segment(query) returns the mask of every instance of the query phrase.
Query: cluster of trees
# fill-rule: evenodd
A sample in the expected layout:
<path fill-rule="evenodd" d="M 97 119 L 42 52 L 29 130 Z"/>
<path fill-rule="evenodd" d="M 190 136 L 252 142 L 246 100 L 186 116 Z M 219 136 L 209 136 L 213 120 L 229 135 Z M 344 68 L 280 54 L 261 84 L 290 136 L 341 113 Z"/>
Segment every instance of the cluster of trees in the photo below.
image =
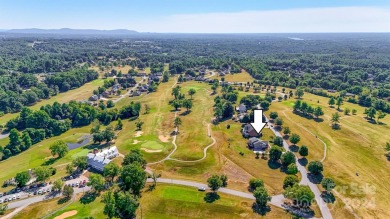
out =
<path fill-rule="evenodd" d="M 51 105 L 42 106 L 39 110 L 34 111 L 26 107 L 23 108 L 19 116 L 14 119 L 9 120 L 6 124 L 6 128 L 10 131 L 10 141 L 5 148 L 0 147 L 0 151 L 2 154 L 2 160 L 28 149 L 33 144 L 35 144 L 47 138 L 60 135 L 72 127 L 76 127 L 88 125 L 94 120 L 97 119 L 104 124 L 108 124 L 112 121 L 118 120 L 119 118 L 124 119 L 135 117 L 138 117 L 141 109 L 141 104 L 132 102 L 118 110 L 114 109 L 99 110 L 88 104 L 74 101 L 70 101 L 72 102 L 60 104 L 56 102 Z M 108 130 L 104 131 L 105 135 L 96 134 L 97 136 L 96 141 L 100 142 L 105 140 L 110 141 L 113 137 L 112 132 L 112 128 L 107 128 Z M 20 134 L 18 130 L 24 130 Z"/>
<path fill-rule="evenodd" d="M 368 119 L 372 120 L 376 118 L 376 122 L 379 123 L 380 123 L 380 119 L 383 119 L 387 114 L 382 111 L 378 110 L 377 111 L 374 107 L 370 107 L 365 109 L 364 114 L 366 114 Z"/>
<path fill-rule="evenodd" d="M 90 81 L 95 79 L 99 76 L 95 71 L 91 71 L 83 68 L 72 71 L 60 73 L 51 76 L 47 76 L 43 82 L 38 81 L 37 77 L 29 74 L 13 73 L 8 73 L 0 74 L 0 113 L 19 112 L 23 106 L 28 106 L 33 105 L 41 99 L 47 99 L 58 94 L 60 92 L 64 92 L 70 89 L 77 88 Z"/>
<path fill-rule="evenodd" d="M 34 181 L 39 182 L 46 182 L 50 177 L 51 176 L 56 174 L 56 169 L 52 167 L 42 166 L 40 167 L 38 167 L 32 170 L 31 175 L 29 171 L 24 171 L 17 173 L 15 177 L 15 181 L 18 187 L 22 187 L 26 186 L 29 181 L 30 181 L 32 176 L 33 176 L 37 179 Z"/>
<path fill-rule="evenodd" d="M 249 182 L 249 187 L 251 191 L 252 191 L 256 201 L 256 206 L 261 209 L 266 207 L 267 206 L 267 202 L 271 200 L 271 198 L 264 186 L 264 182 L 260 179 L 252 178 Z"/>
<path fill-rule="evenodd" d="M 99 175 L 94 175 L 91 181 L 90 177 L 90 184 L 95 192 L 101 192 L 104 188 L 105 180 L 110 183 L 114 182 L 116 176 L 120 182 L 118 189 L 110 189 L 102 195 L 102 201 L 105 205 L 103 212 L 109 218 L 117 217 L 122 218 L 133 218 L 139 205 L 139 199 L 141 195 L 141 191 L 145 185 L 147 177 L 145 170 L 144 170 L 146 162 L 139 150 L 133 150 L 125 156 L 121 168 L 112 163 L 106 166 L 103 173 L 105 179 Z"/>
<path fill-rule="evenodd" d="M 185 94 L 181 93 L 181 87 L 179 86 L 177 86 L 172 89 L 172 96 L 174 96 L 174 99 L 169 102 L 170 105 L 174 107 L 176 111 L 181 107 L 185 107 L 188 113 L 193 106 L 192 98 L 193 96 L 196 92 L 196 90 L 192 89 L 191 88 L 188 92 L 188 95 L 192 97 L 190 99 L 186 99 Z"/>
<path fill-rule="evenodd" d="M 303 116 L 308 117 L 314 117 L 319 118 L 319 116 L 325 115 L 321 107 L 320 106 L 314 107 L 311 106 L 307 103 L 303 101 L 299 100 L 297 100 L 294 104 L 293 110 L 295 111 L 293 112 L 298 112 L 302 114 Z"/>

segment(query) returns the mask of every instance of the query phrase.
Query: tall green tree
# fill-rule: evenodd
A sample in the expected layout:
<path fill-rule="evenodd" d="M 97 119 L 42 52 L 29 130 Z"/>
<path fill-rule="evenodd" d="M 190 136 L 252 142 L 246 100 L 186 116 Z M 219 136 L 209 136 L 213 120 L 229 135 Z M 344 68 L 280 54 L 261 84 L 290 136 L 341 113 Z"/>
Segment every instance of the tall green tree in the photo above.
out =
<path fill-rule="evenodd" d="M 256 203 L 259 207 L 263 207 L 262 208 L 267 206 L 267 202 L 271 200 L 271 198 L 268 193 L 266 189 L 263 187 L 258 187 L 254 190 L 253 195 L 256 199 Z"/>
<path fill-rule="evenodd" d="M 124 160 L 123 158 L 122 166 L 131 165 L 129 164 L 137 163 L 141 165 L 144 169 L 146 166 L 146 161 L 143 156 L 140 150 L 138 149 L 131 149 L 129 153 L 125 155 Z"/>
<path fill-rule="evenodd" d="M 213 192 L 215 192 L 222 186 L 222 182 L 219 176 L 218 175 L 214 175 L 209 178 L 208 179 L 207 181 L 208 185 Z"/>
<path fill-rule="evenodd" d="M 98 193 L 102 191 L 104 189 L 105 185 L 105 181 L 103 177 L 99 174 L 92 173 L 89 175 L 89 179 L 87 185 L 91 187 L 93 191 Z"/>
<path fill-rule="evenodd" d="M 192 88 L 188 90 L 188 94 L 191 98 L 192 99 L 193 99 L 193 95 L 197 94 L 196 93 L 196 90 Z"/>
<path fill-rule="evenodd" d="M 130 164 L 123 167 L 122 171 L 119 177 L 122 183 L 121 182 L 120 186 L 123 191 L 128 191 L 135 195 L 136 196 L 140 196 L 141 191 L 144 187 L 146 182 L 147 176 L 144 170 L 140 164 L 136 162 L 131 164 Z"/>
<path fill-rule="evenodd" d="M 30 179 L 31 178 L 29 173 L 27 172 L 29 171 L 22 171 L 24 172 L 20 172 L 16 174 L 15 179 L 16 184 L 17 182 L 18 187 L 23 187 L 27 184 Z"/>
<path fill-rule="evenodd" d="M 61 158 L 65 156 L 68 153 L 69 149 L 66 143 L 62 140 L 57 140 L 59 141 L 55 141 L 49 148 L 51 151 L 51 153 L 53 156 L 58 155 L 59 158 Z"/>
<path fill-rule="evenodd" d="M 103 176 L 107 179 L 105 180 L 111 183 L 112 183 L 115 177 L 119 175 L 120 169 L 120 167 L 114 163 L 112 162 L 111 162 L 105 166 L 104 167 L 103 172 Z"/>
<path fill-rule="evenodd" d="M 293 143 L 295 146 L 300 140 L 300 136 L 298 134 L 294 133 L 290 136 L 290 138 L 289 139 L 291 143 Z"/>
<path fill-rule="evenodd" d="M 311 173 L 315 175 L 320 174 L 323 170 L 323 166 L 321 162 L 319 161 L 310 161 L 308 165 L 308 169 L 310 172 Z"/>

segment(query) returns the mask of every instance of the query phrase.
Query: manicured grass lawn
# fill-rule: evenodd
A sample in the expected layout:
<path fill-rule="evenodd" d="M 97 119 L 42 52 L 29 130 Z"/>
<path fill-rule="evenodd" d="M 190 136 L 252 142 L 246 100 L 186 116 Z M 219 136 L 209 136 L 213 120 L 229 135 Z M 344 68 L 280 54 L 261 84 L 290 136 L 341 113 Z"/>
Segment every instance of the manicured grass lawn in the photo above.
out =
<path fill-rule="evenodd" d="M 328 147 L 327 152 L 327 157 L 324 162 L 324 177 L 333 177 L 339 186 L 347 186 L 348 190 L 338 190 L 343 197 L 351 200 L 353 210 L 362 218 L 372 217 L 381 218 L 390 218 L 390 212 L 385 210 L 390 202 L 390 197 L 386 195 L 390 188 L 388 182 L 390 175 L 389 171 L 390 163 L 384 155 L 384 149 L 385 142 L 390 141 L 390 121 L 390 117 L 388 116 L 382 120 L 383 125 L 371 124 L 364 117 L 364 108 L 357 105 L 345 102 L 341 107 L 342 110 L 346 107 L 357 110 L 357 115 L 344 115 L 341 111 L 340 130 L 332 130 L 331 125 L 330 118 L 337 110 L 328 106 L 328 98 L 305 93 L 303 100 L 314 106 L 320 106 L 324 109 L 325 115 L 321 118 L 325 121 L 319 122 L 296 115 L 292 111 L 293 99 L 279 103 L 272 103 L 270 111 L 277 111 L 286 124 L 293 132 L 298 133 L 301 137 L 301 141 L 298 145 L 307 145 L 309 148 L 308 162 L 321 159 L 323 155 L 323 145 L 313 136 L 298 126 L 299 124 L 305 127 L 327 143 Z M 343 218 L 351 217 L 341 204 L 337 204 L 333 212 Z M 372 193 L 366 191 L 354 193 L 353 186 L 374 187 L 376 192 Z M 364 203 L 372 200 L 375 197 L 375 209 Z M 285 115 L 292 119 L 292 121 L 288 120 Z M 360 176 L 355 176 L 357 171 Z"/>
<path fill-rule="evenodd" d="M 101 202 L 101 195 L 98 197 L 93 201 L 85 204 L 81 203 L 79 199 L 81 198 L 82 194 L 78 195 L 78 200 L 77 200 L 65 208 L 59 211 L 52 216 L 47 218 L 52 219 L 66 212 L 76 210 L 77 214 L 66 219 L 74 219 L 83 218 L 88 216 L 92 216 L 97 219 L 104 218 L 106 218 L 104 214 L 103 215 L 104 203 Z"/>
<path fill-rule="evenodd" d="M 0 173 L 0 182 L 3 182 L 15 176 L 19 172 L 34 168 L 43 165 L 47 162 L 46 166 L 47 165 L 55 167 L 59 165 L 71 162 L 75 157 L 79 156 L 83 156 L 87 153 L 87 149 L 80 148 L 69 151 L 66 156 L 53 162 L 50 162 L 50 158 L 52 158 L 49 147 L 53 142 L 60 139 L 66 142 L 74 142 L 81 137 L 89 133 L 91 126 L 87 126 L 85 127 L 72 129 L 59 136 L 54 137 L 43 141 L 35 145 L 31 146 L 28 150 L 21 153 L 17 155 L 0 162 L 0 167 L 2 171 Z M 0 188 L 0 191 L 6 191 L 11 188 Z M 60 177 L 60 173 L 58 173 L 52 177 Z"/>
<path fill-rule="evenodd" d="M 182 93 L 186 94 L 188 99 L 191 97 L 187 95 L 189 89 L 194 88 L 197 93 L 193 97 L 193 107 L 188 115 L 184 106 L 178 114 L 182 121 L 182 124 L 179 128 L 179 133 L 177 136 L 176 143 L 178 147 L 177 151 L 173 154 L 173 158 L 184 160 L 195 160 L 203 157 L 203 149 L 207 146 L 212 143 L 212 139 L 208 137 L 207 124 L 211 123 L 213 115 L 213 111 L 212 107 L 214 103 L 213 100 L 214 96 L 211 95 L 211 92 L 208 84 L 191 81 L 180 85 L 182 88 Z"/>
<path fill-rule="evenodd" d="M 151 150 L 160 150 L 164 149 L 164 146 L 163 145 L 158 143 L 158 142 L 153 141 L 149 141 L 147 142 L 142 144 L 141 147 L 141 148 L 145 148 Z"/>
<path fill-rule="evenodd" d="M 144 123 L 141 131 L 143 132 L 140 137 L 135 137 L 136 131 L 137 133 L 135 122 L 129 120 L 123 121 L 123 129 L 118 136 L 115 143 L 118 147 L 121 153 L 125 154 L 135 148 L 141 148 L 141 145 L 150 142 L 159 144 L 163 147 L 161 153 L 149 153 L 142 151 L 148 162 L 156 161 L 166 157 L 173 147 L 171 143 L 172 138 L 168 137 L 168 142 L 163 142 L 159 139 L 159 135 L 169 136 L 174 129 L 173 125 L 174 115 L 171 111 L 172 107 L 168 105 L 169 99 L 171 99 L 171 87 L 174 85 L 175 79 L 171 78 L 169 82 L 160 84 L 157 92 L 150 93 L 146 95 L 144 94 L 139 97 L 127 97 L 118 102 L 115 107 L 119 108 L 128 104 L 133 101 L 141 103 L 142 107 L 139 119 L 139 121 L 145 122 Z M 151 113 L 145 114 L 145 104 L 149 105 Z"/>
<path fill-rule="evenodd" d="M 37 218 L 41 218 L 62 207 L 66 205 L 68 203 L 58 204 L 59 197 L 54 199 L 48 200 L 41 202 L 35 203 L 26 207 L 16 215 L 12 218 L 17 219 L 26 219 Z"/>
<path fill-rule="evenodd" d="M 141 200 L 142 212 L 142 218 L 244 218 L 261 218 L 261 216 L 253 212 L 252 208 L 251 208 L 253 201 L 251 200 L 240 198 L 219 193 L 220 198 L 212 203 L 205 202 L 204 198 L 206 193 L 197 191 L 196 188 L 189 187 L 158 184 L 155 190 L 151 192 L 145 192 Z M 272 207 L 270 212 L 267 213 L 265 217 L 270 218 L 290 218 L 290 215 L 284 212 L 284 210 Z M 139 208 L 137 217 L 141 218 L 141 211 Z"/>

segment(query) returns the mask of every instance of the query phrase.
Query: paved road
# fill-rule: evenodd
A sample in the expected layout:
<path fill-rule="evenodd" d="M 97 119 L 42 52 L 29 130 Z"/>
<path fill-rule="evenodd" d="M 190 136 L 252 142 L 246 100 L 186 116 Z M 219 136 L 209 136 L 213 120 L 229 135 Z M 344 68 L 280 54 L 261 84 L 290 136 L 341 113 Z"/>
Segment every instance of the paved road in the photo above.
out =
<path fill-rule="evenodd" d="M 168 179 L 162 178 L 158 178 L 157 181 L 159 183 L 165 183 L 170 184 L 181 185 L 199 188 L 199 187 L 203 187 L 207 189 L 209 189 L 207 185 L 202 183 L 195 182 L 182 180 Z M 227 194 L 248 199 L 255 200 L 255 198 L 252 193 L 243 192 L 225 188 L 219 188 L 218 192 Z M 281 193 L 280 195 L 276 195 L 271 197 L 271 199 L 268 203 L 271 205 L 285 209 L 287 209 L 283 205 L 284 197 Z M 148 178 L 147 182 L 153 182 L 153 180 Z"/>
<path fill-rule="evenodd" d="M 129 94 L 136 89 L 143 80 L 142 78 L 140 81 L 136 83 L 136 84 L 133 88 L 128 90 L 125 94 L 122 95 L 118 98 L 112 101 L 115 103 L 116 103 L 123 99 L 123 98 L 128 97 Z"/>
<path fill-rule="evenodd" d="M 308 173 L 305 167 L 301 165 L 298 161 L 298 159 L 296 159 L 296 165 L 302 176 L 302 178 L 300 184 L 303 185 L 308 185 L 315 196 L 315 199 L 320 210 L 323 218 L 326 219 L 331 219 L 333 218 L 327 205 L 323 200 L 321 197 L 321 193 L 316 184 L 312 183 L 308 178 Z M 276 136 L 283 137 L 281 133 L 277 131 L 274 127 L 270 127 L 270 130 L 272 130 Z M 289 144 L 283 139 L 283 147 L 284 147 L 286 151 L 291 151 L 289 147 Z M 266 118 L 267 122 L 269 122 L 268 118 Z"/>
<path fill-rule="evenodd" d="M 20 195 L 21 199 L 16 201 L 6 203 L 8 204 L 8 209 L 12 209 L 17 208 L 28 205 L 34 203 L 42 201 L 56 197 L 58 197 L 62 194 L 49 193 L 42 195 L 33 196 L 29 196 L 27 192 L 21 192 L 2 197 L 3 201 L 5 197 L 11 197 L 18 194 Z M 78 182 L 82 180 L 86 180 L 88 179 L 84 176 L 80 176 L 79 178 L 74 179 L 64 182 L 65 185 Z M 90 190 L 90 187 L 86 186 L 82 188 L 76 187 L 74 187 L 74 190 L 75 194 L 88 191 Z M 46 190 L 52 187 L 52 185 L 46 185 L 48 186 L 37 188 L 36 187 L 36 191 L 45 189 Z"/>

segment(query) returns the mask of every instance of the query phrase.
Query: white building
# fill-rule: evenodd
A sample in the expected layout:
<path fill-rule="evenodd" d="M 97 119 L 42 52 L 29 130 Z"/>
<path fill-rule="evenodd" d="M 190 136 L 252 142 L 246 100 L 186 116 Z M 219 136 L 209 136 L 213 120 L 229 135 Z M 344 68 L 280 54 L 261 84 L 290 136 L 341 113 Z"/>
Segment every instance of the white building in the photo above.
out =
<path fill-rule="evenodd" d="M 93 153 L 89 153 L 87 154 L 87 158 L 88 166 L 89 166 L 94 169 L 99 171 L 103 171 L 104 167 L 111 162 L 111 160 L 119 155 L 119 153 L 116 147 L 117 146 L 114 146 L 107 149 L 103 149 L 103 150 L 99 152 L 96 148 Z"/>

